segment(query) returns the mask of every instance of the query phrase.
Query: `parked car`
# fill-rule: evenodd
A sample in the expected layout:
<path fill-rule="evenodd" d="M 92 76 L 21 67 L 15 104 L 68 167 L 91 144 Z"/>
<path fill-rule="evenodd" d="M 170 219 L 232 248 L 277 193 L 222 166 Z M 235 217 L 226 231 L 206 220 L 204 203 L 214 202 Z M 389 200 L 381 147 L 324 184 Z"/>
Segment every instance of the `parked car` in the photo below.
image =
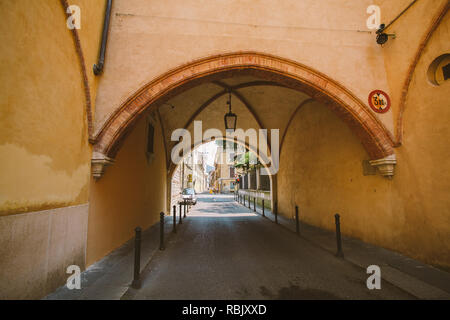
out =
<path fill-rule="evenodd" d="M 194 205 L 196 205 L 197 201 L 196 195 L 195 194 L 195 190 L 192 188 L 185 188 L 182 192 L 182 200 Z"/>

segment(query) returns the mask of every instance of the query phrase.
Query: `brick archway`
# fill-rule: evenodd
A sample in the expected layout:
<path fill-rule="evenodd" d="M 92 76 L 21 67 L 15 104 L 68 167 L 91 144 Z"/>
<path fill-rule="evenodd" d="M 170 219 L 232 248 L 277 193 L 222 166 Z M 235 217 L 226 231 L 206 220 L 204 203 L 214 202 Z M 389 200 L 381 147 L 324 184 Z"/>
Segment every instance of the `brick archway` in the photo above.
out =
<path fill-rule="evenodd" d="M 249 141 L 233 140 L 225 136 L 223 136 L 220 138 L 227 141 L 234 142 L 244 147 L 249 151 L 253 152 L 260 161 L 264 168 L 269 172 L 271 171 L 268 166 L 264 164 L 258 152 L 258 146 L 252 146 L 247 142 Z M 277 204 L 278 195 L 277 180 L 277 175 L 269 174 L 270 188 L 270 192 L 271 208 L 276 208 Z M 187 155 L 184 155 L 182 160 L 178 163 L 171 162 L 168 166 L 167 181 L 167 194 L 170 195 L 172 194 L 172 180 L 174 176 L 175 171 L 180 164 L 184 160 Z M 194 150 L 204 144 L 215 140 L 211 139 L 198 144 L 192 143 L 190 149 L 190 150 Z M 167 204 L 170 209 L 171 206 L 171 196 L 168 196 L 167 200 Z"/>
<path fill-rule="evenodd" d="M 308 67 L 293 61 L 270 55 L 253 52 L 241 52 L 214 56 L 195 61 L 172 70 L 155 79 L 143 87 L 130 97 L 109 119 L 98 132 L 95 138 L 94 152 L 102 157 L 113 158 L 118 150 L 121 141 L 127 131 L 147 108 L 154 108 L 176 95 L 199 84 L 237 75 L 252 75 L 308 94 L 314 99 L 324 103 L 337 113 L 350 127 L 360 139 L 371 159 L 380 159 L 388 157 L 394 153 L 392 136 L 371 112 L 365 104 L 343 86 L 326 76 Z"/>

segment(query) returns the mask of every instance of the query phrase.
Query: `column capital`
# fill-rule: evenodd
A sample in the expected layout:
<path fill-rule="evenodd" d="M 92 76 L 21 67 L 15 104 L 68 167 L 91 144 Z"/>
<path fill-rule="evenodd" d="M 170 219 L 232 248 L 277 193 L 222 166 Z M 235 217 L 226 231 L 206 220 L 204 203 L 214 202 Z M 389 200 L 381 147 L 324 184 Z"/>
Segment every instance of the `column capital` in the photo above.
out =
<path fill-rule="evenodd" d="M 379 173 L 383 176 L 388 178 L 392 178 L 394 175 L 394 169 L 397 162 L 395 153 L 386 157 L 381 159 L 373 160 L 369 161 L 370 165 L 371 165 L 377 168 Z"/>
<path fill-rule="evenodd" d="M 98 152 L 94 152 L 91 161 L 91 168 L 93 177 L 97 180 L 101 178 L 103 175 L 107 167 L 113 164 L 115 161 L 114 159 L 110 158 L 103 154 Z"/>

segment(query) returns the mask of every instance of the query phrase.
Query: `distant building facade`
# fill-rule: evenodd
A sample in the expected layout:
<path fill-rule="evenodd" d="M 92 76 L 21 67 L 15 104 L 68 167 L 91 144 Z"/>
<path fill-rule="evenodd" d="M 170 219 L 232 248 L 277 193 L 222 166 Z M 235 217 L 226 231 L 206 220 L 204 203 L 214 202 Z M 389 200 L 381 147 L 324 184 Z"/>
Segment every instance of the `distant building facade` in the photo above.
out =
<path fill-rule="evenodd" d="M 188 188 L 193 188 L 196 193 L 202 193 L 208 191 L 208 174 L 206 168 L 205 156 L 197 150 L 193 150 L 191 154 L 184 158 L 182 162 L 178 166 L 174 172 L 172 180 L 171 195 L 171 207 L 180 201 L 183 189 Z"/>
<path fill-rule="evenodd" d="M 214 163 L 215 167 L 213 178 L 213 187 L 216 192 L 223 193 L 234 193 L 235 191 L 236 172 L 233 159 L 235 153 L 227 153 L 226 150 L 221 147 L 219 147 L 217 151 Z"/>

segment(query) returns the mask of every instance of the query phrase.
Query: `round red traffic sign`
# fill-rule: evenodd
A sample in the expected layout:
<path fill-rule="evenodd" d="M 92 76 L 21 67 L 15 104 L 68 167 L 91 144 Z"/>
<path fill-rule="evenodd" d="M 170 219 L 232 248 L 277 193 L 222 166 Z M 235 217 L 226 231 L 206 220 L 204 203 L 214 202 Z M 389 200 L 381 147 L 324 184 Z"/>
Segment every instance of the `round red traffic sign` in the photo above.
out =
<path fill-rule="evenodd" d="M 385 113 L 390 110 L 391 103 L 390 99 L 388 95 L 388 94 L 381 90 L 373 90 L 369 95 L 369 104 L 373 111 L 379 113 Z"/>

